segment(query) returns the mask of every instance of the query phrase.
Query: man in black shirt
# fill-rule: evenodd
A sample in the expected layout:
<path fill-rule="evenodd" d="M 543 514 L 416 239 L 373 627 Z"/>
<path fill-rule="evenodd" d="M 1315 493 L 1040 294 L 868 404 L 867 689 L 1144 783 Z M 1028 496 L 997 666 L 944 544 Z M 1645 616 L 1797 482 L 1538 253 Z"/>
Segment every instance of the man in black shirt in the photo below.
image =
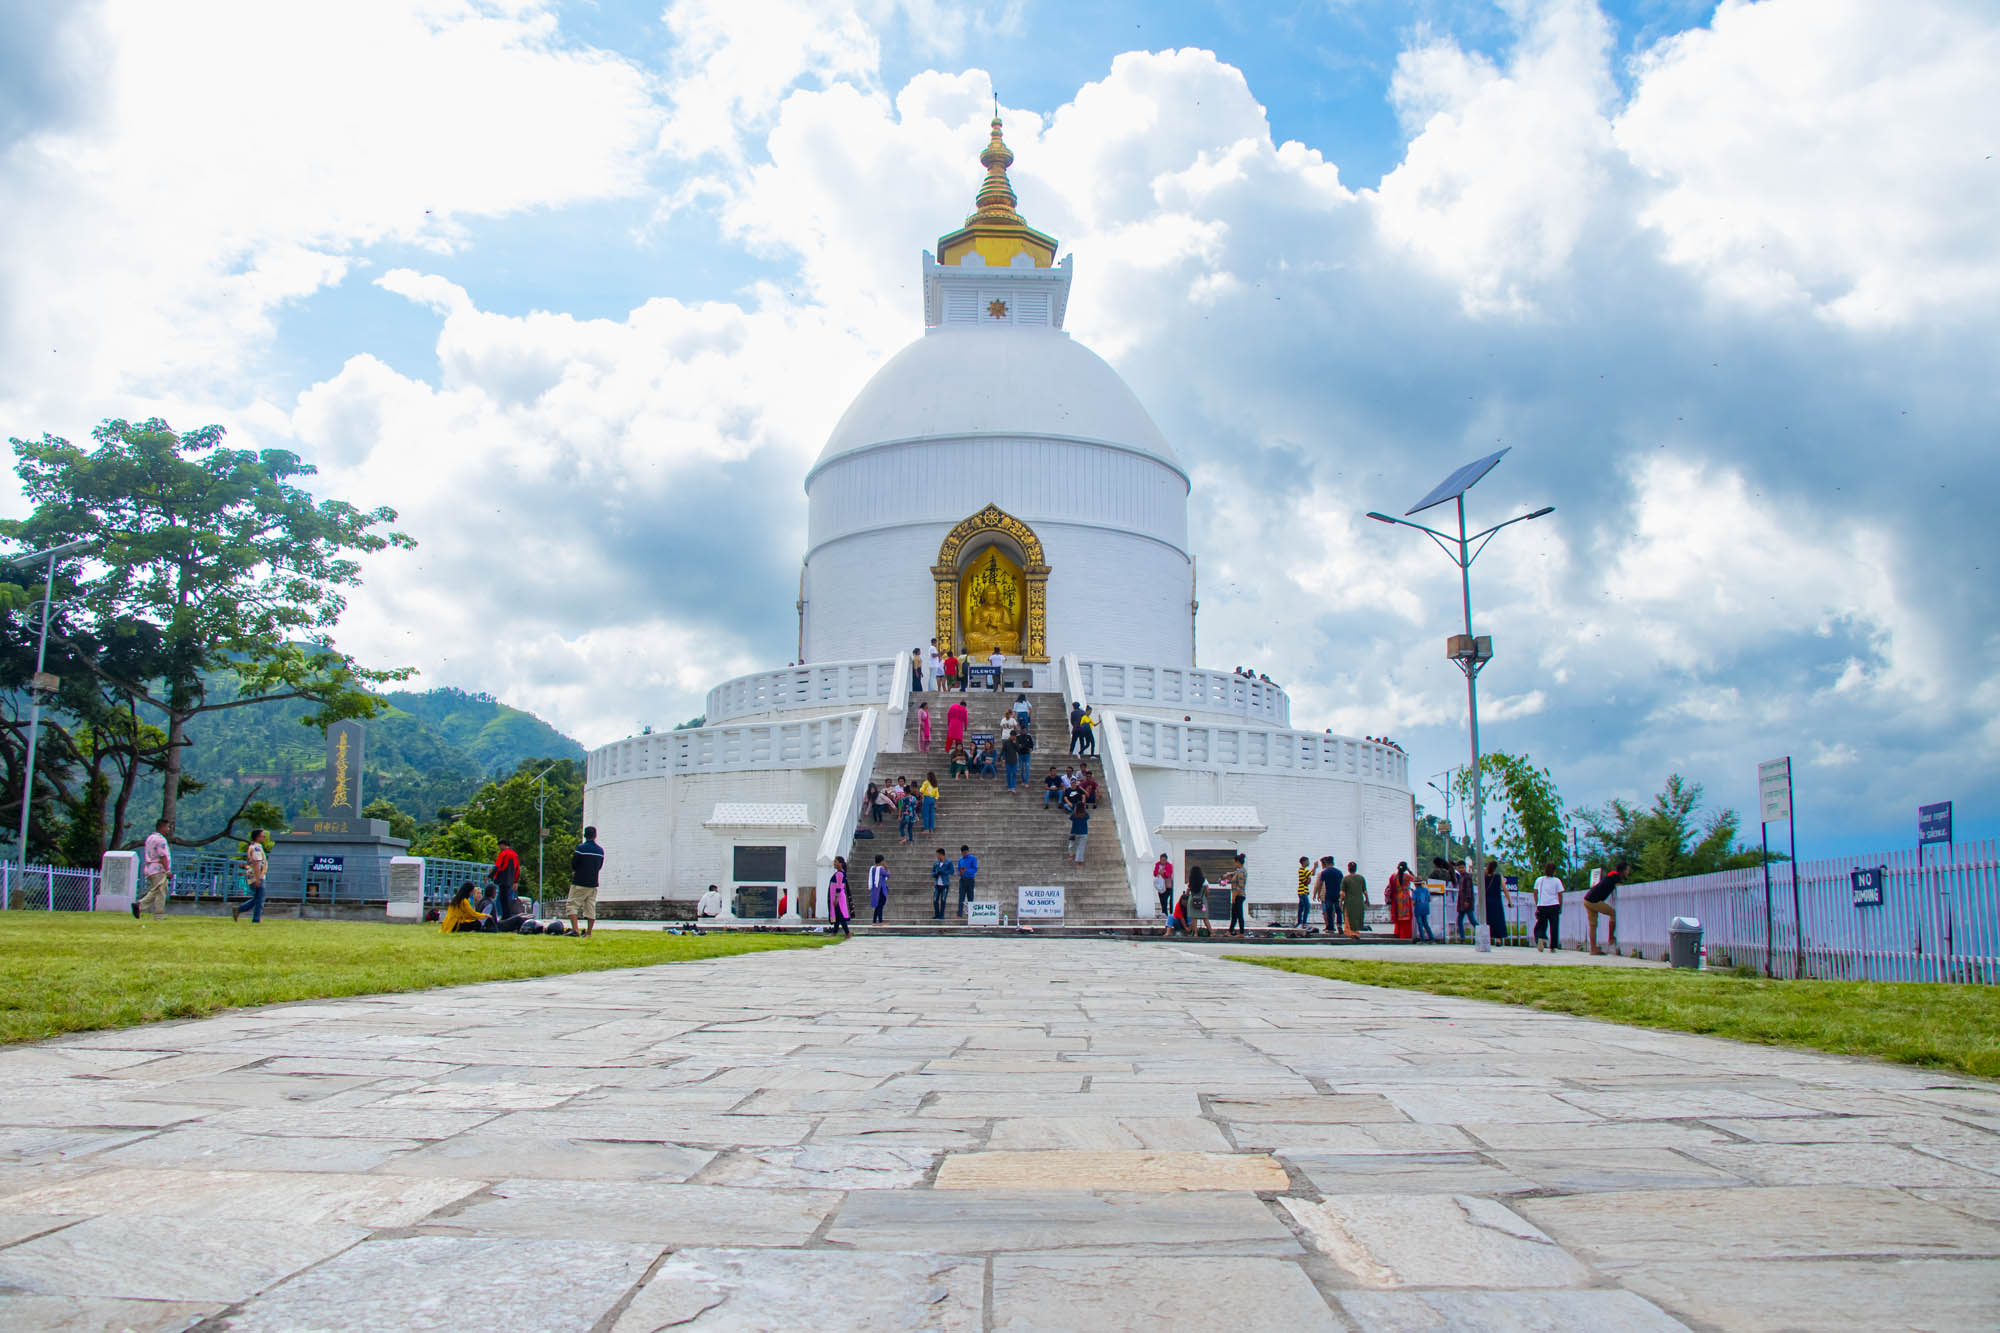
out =
<path fill-rule="evenodd" d="M 597 894 L 605 852 L 596 841 L 597 830 L 593 825 L 583 829 L 584 839 L 573 852 L 570 875 L 571 889 L 567 909 L 573 933 L 577 933 L 579 917 L 586 923 L 579 933 L 588 937 L 594 930 Z"/>
<path fill-rule="evenodd" d="M 1602 916 L 1609 918 L 1609 946 L 1615 954 L 1617 947 L 1616 924 L 1616 911 L 1609 900 L 1629 875 L 1628 863 L 1621 860 L 1594 885 L 1587 890 L 1584 896 L 1589 938 L 1588 949 L 1591 954 L 1601 953 L 1597 943 L 1598 918 Z"/>

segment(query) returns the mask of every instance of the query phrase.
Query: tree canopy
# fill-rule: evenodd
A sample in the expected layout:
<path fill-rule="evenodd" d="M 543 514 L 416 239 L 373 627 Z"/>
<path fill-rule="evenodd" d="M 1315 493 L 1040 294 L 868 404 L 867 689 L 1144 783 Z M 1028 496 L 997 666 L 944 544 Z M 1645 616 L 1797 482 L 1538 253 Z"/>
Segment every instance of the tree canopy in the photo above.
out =
<path fill-rule="evenodd" d="M 1737 844 L 1740 821 L 1735 810 L 1724 807 L 1703 820 L 1698 816 L 1703 797 L 1703 786 L 1672 773 L 1650 807 L 1642 808 L 1615 799 L 1601 809 L 1580 812 L 1593 852 L 1606 866 L 1624 860 L 1630 864 L 1632 882 L 1659 880 L 1762 865 L 1762 852 Z"/>
<path fill-rule="evenodd" d="M 395 511 L 315 498 L 299 483 L 316 470 L 288 450 L 229 450 L 218 425 L 179 434 L 159 418 L 135 423 L 113 419 L 93 431 L 94 447 L 82 448 L 56 436 L 11 440 L 24 493 L 34 508 L 27 519 L 0 522 L 0 535 L 38 549 L 81 539 L 90 543 L 79 568 L 61 570 L 54 589 L 51 640 L 65 655 L 66 671 L 85 673 L 106 698 L 134 713 L 143 704 L 165 719 L 164 738 L 157 744 L 134 731 L 124 755 L 133 763 L 155 756 L 163 780 L 160 817 L 173 828 L 188 780 L 183 771 L 189 724 L 204 714 L 283 700 L 307 700 L 314 706 L 300 721 L 312 727 L 375 713 L 381 705 L 365 686 L 408 677 L 409 669 L 368 669 L 333 647 L 329 637 L 361 572 L 356 556 L 415 543 L 393 527 Z M 242 807 L 206 837 L 179 836 L 176 841 L 196 844 L 228 835 L 244 816 Z M 211 685 L 225 674 L 232 687 L 218 692 Z"/>
<path fill-rule="evenodd" d="M 1534 766 L 1528 757 L 1493 751 L 1481 756 L 1480 769 L 1487 806 L 1499 805 L 1497 825 L 1489 821 L 1488 855 L 1510 869 L 1533 873 L 1552 861 L 1561 872 L 1569 863 L 1564 804 L 1547 769 Z M 1474 797 L 1470 769 L 1460 770 L 1454 785 L 1469 807 Z"/>

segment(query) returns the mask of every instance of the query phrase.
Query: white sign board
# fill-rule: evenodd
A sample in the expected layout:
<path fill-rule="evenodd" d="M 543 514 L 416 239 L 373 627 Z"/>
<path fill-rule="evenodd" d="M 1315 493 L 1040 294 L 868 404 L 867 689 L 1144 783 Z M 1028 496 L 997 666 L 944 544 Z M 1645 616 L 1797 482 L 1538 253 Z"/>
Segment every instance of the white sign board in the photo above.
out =
<path fill-rule="evenodd" d="M 1790 821 L 1791 817 L 1790 761 L 1788 757 L 1763 763 L 1759 767 L 1760 819 L 1765 823 Z"/>
<path fill-rule="evenodd" d="M 1059 885 L 1051 886 L 1030 886 L 1024 885 L 1019 888 L 1018 910 L 1020 919 L 1061 919 L 1064 915 L 1064 887 Z"/>
<path fill-rule="evenodd" d="M 968 904 L 968 925 L 999 925 L 999 904 L 994 901 L 984 901 L 976 900 Z"/>

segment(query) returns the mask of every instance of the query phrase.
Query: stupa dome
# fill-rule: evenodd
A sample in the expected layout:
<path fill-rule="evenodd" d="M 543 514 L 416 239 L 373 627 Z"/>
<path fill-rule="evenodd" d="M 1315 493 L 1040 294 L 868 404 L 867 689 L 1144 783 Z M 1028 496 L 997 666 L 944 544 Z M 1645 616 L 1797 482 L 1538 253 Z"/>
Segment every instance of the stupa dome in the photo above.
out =
<path fill-rule="evenodd" d="M 845 456 L 884 444 L 967 437 L 1042 437 L 1113 446 L 1162 463 L 1185 476 L 1185 470 L 1137 397 L 1107 362 L 1063 332 L 1045 327 L 946 325 L 931 330 L 898 353 L 873 376 L 837 423 L 813 470 Z"/>

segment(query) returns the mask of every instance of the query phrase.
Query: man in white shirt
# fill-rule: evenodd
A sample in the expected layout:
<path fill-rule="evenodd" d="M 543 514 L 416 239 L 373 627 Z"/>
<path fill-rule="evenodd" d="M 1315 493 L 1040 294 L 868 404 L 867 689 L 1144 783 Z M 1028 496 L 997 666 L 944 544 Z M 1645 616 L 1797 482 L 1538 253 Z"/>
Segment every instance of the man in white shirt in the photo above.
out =
<path fill-rule="evenodd" d="M 996 647 L 990 654 L 988 661 L 994 671 L 991 689 L 997 694 L 1001 688 L 1001 676 L 1004 669 L 1004 654 Z"/>
<path fill-rule="evenodd" d="M 1559 950 L 1559 931 L 1561 907 L 1564 884 L 1556 875 L 1556 864 L 1547 862 L 1542 869 L 1542 875 L 1534 882 L 1536 913 L 1533 933 L 1538 952 L 1545 948 L 1544 937 L 1546 933 L 1546 948 L 1552 951 Z"/>
<path fill-rule="evenodd" d="M 724 911 L 724 899 L 717 885 L 711 883 L 699 900 L 697 905 L 698 917 L 704 919 L 718 918 Z"/>
<path fill-rule="evenodd" d="M 142 855 L 142 869 L 146 884 L 146 892 L 131 905 L 131 913 L 136 920 L 143 910 L 150 910 L 156 918 L 163 918 L 171 877 L 171 854 L 166 835 L 171 831 L 172 825 L 163 819 L 156 824 L 155 831 L 147 836 L 144 842 Z"/>
<path fill-rule="evenodd" d="M 942 658 L 936 638 L 932 638 L 925 651 L 924 657 L 925 673 L 928 689 L 934 692 L 941 689 Z"/>

